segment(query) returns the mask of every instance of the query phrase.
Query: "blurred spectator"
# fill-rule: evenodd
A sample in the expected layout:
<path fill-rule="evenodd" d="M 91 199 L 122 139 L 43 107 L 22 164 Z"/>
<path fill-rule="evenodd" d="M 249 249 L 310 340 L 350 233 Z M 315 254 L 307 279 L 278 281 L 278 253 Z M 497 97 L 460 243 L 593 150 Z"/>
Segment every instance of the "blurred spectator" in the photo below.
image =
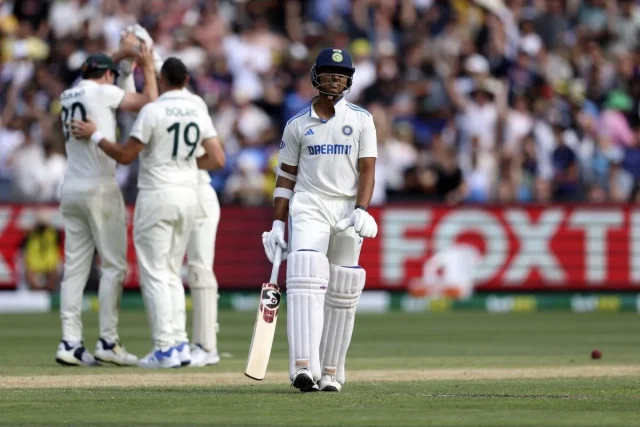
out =
<path fill-rule="evenodd" d="M 61 235 L 59 231 L 49 223 L 49 219 L 45 213 L 39 212 L 36 218 L 36 222 L 31 230 L 29 230 L 21 244 L 26 282 L 30 290 L 38 290 L 57 291 L 61 277 Z"/>
<path fill-rule="evenodd" d="M 406 199 L 458 202 L 547 202 L 553 200 L 623 201 L 636 191 L 639 164 L 634 160 L 640 116 L 640 9 L 638 0 L 460 0 L 246 1 L 224 0 L 71 0 L 65 1 L 9 0 L 0 5 L 0 199 L 40 202 L 54 200 L 64 165 L 64 145 L 60 131 L 58 94 L 79 79 L 79 68 L 86 55 L 99 50 L 114 52 L 123 28 L 137 21 L 150 31 L 160 56 L 180 56 L 190 69 L 191 89 L 204 97 L 231 160 L 224 170 L 212 173 L 212 183 L 224 203 L 269 204 L 273 175 L 272 168 L 285 122 L 308 105 L 316 94 L 308 77 L 316 53 L 327 45 L 350 50 L 357 70 L 347 100 L 371 111 L 378 129 L 379 149 L 374 204 Z M 135 197 L 137 164 L 118 170 L 118 180 L 130 204 Z M 121 139 L 125 138 L 131 122 L 123 116 L 119 121 Z"/>

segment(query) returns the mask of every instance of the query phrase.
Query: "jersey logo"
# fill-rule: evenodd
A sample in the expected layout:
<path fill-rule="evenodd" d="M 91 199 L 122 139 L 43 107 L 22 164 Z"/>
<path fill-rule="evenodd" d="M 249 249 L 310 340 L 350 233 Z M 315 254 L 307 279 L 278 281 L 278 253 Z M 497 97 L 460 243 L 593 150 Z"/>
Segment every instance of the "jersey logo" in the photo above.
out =
<path fill-rule="evenodd" d="M 305 133 L 304 135 L 307 136 L 314 135 L 314 133 L 312 129 L 308 129 Z"/>
<path fill-rule="evenodd" d="M 279 146 L 279 150 L 283 150 L 281 149 L 285 148 L 285 142 L 282 140 Z"/>
<path fill-rule="evenodd" d="M 352 151 L 352 145 L 334 144 L 323 144 L 321 145 L 310 145 L 307 147 L 310 155 L 331 155 L 340 154 L 351 155 Z"/>
<path fill-rule="evenodd" d="M 344 125 L 342 129 L 342 133 L 347 136 L 350 136 L 353 132 L 353 128 L 349 125 Z"/>

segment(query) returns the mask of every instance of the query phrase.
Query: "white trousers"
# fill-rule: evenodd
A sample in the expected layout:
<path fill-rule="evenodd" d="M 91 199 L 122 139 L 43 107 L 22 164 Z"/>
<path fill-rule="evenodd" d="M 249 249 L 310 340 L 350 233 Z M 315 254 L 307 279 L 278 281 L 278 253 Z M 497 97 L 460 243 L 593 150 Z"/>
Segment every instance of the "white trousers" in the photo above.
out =
<path fill-rule="evenodd" d="M 184 187 L 156 190 L 141 190 L 137 198 L 134 219 L 134 240 L 140 274 L 141 287 L 155 348 L 165 351 L 177 344 L 188 341 L 186 334 L 185 293 L 180 273 L 186 251 L 188 240 L 194 225 L 197 208 L 197 198 L 195 189 Z"/>
<path fill-rule="evenodd" d="M 352 227 L 337 234 L 334 228 L 338 221 L 349 216 L 355 207 L 355 199 L 338 199 L 322 198 L 307 192 L 296 192 L 290 201 L 289 218 L 289 243 L 291 252 L 302 250 L 314 250 L 326 255 L 330 264 L 345 266 L 354 266 L 358 265 L 363 239 L 359 237 Z"/>
<path fill-rule="evenodd" d="M 208 351 L 215 351 L 217 347 L 217 324 L 218 284 L 213 269 L 216 235 L 220 217 L 220 205 L 214 189 L 208 184 L 200 185 L 198 191 L 198 202 L 201 206 L 205 215 L 201 218 L 197 219 L 193 230 L 190 235 L 187 249 L 188 269 L 188 279 L 191 292 L 193 307 L 193 342 L 199 344 Z"/>
<path fill-rule="evenodd" d="M 97 250 L 101 264 L 101 277 L 99 287 L 99 319 L 100 337 L 110 342 L 118 340 L 118 313 L 123 281 L 126 273 L 126 247 L 127 243 L 125 207 L 121 192 L 114 178 L 102 180 L 75 182 L 66 182 L 62 188 L 60 207 L 64 222 L 65 238 L 64 250 L 65 254 L 64 274 L 61 286 L 61 305 L 62 339 L 71 342 L 79 342 L 83 340 L 81 314 L 83 293 L 89 276 L 95 251 Z"/>

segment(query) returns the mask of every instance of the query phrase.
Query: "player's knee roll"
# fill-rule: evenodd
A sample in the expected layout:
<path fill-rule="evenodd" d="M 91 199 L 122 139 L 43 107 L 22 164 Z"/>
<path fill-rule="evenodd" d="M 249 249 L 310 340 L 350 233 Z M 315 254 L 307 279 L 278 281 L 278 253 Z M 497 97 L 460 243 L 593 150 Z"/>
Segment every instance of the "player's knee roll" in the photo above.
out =
<path fill-rule="evenodd" d="M 287 259 L 287 294 L 298 292 L 311 293 L 325 293 L 327 289 L 330 274 L 328 258 L 323 254 L 315 251 L 297 251 L 290 254 Z"/>
<path fill-rule="evenodd" d="M 188 266 L 188 283 L 190 288 L 198 288 L 205 289 L 203 288 L 213 289 L 217 288 L 217 283 L 213 274 L 213 270 L 209 268 L 210 269 L 194 266 Z"/>
<path fill-rule="evenodd" d="M 366 273 L 364 269 L 360 267 L 346 267 L 330 264 L 330 277 L 328 289 L 325 298 L 325 303 L 332 307 L 347 309 L 355 308 L 358 303 L 364 287 L 366 279 Z"/>

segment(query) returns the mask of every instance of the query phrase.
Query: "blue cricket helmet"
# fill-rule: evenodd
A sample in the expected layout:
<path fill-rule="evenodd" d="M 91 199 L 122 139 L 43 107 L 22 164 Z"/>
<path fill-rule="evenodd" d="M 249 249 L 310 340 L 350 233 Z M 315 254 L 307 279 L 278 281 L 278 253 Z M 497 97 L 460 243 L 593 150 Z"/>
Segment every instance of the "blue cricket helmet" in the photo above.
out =
<path fill-rule="evenodd" d="M 320 85 L 318 81 L 319 71 L 321 69 L 330 67 L 344 70 L 344 73 L 348 78 L 346 89 L 350 89 L 352 82 L 352 78 L 356 68 L 353 67 L 351 55 L 345 50 L 330 48 L 324 48 L 318 55 L 310 73 L 313 86 L 317 89 L 319 89 Z"/>

